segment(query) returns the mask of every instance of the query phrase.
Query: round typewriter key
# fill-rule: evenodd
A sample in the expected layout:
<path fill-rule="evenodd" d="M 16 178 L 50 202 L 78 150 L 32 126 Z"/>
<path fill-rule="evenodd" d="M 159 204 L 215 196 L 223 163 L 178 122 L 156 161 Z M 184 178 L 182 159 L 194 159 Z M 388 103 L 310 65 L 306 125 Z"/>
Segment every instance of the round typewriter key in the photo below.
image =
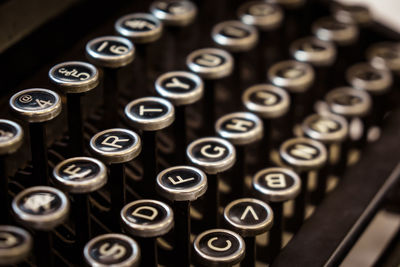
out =
<path fill-rule="evenodd" d="M 175 149 L 177 153 L 177 163 L 185 163 L 185 149 L 187 144 L 186 127 L 186 106 L 197 102 L 203 95 L 203 89 L 204 87 L 203 82 L 200 77 L 192 73 L 184 71 L 174 71 L 172 72 L 168 72 L 158 77 L 155 83 L 155 87 L 158 94 L 167 99 L 176 107 L 175 116 L 174 133 L 176 142 L 175 143 Z"/>
<path fill-rule="evenodd" d="M 293 138 L 286 141 L 280 146 L 280 155 L 284 163 L 293 168 L 296 172 L 300 174 L 302 185 L 300 193 L 296 199 L 293 218 L 294 224 L 294 229 L 296 232 L 305 219 L 305 215 L 307 200 L 307 190 L 309 175 L 309 171 L 316 171 L 322 167 L 327 162 L 327 152 L 325 146 L 318 141 L 312 139 L 299 137 L 301 138 Z"/>
<path fill-rule="evenodd" d="M 400 71 L 400 44 L 395 42 L 381 42 L 373 45 L 368 49 L 366 54 L 367 58 L 374 67 L 379 68 L 386 68 L 394 72 Z"/>
<path fill-rule="evenodd" d="M 367 63 L 359 63 L 352 66 L 347 70 L 346 75 L 347 80 L 349 84 L 353 87 L 357 89 L 365 90 L 373 95 L 377 95 L 384 94 L 389 90 L 392 84 L 392 76 L 390 72 L 386 70 L 382 69 L 378 69 Z"/>
<path fill-rule="evenodd" d="M 123 267 L 127 266 L 131 267 L 135 267 L 139 265 L 140 257 L 140 249 L 136 241 L 126 235 L 114 233 L 104 234 L 96 237 L 89 241 L 86 245 L 83 252 L 87 264 L 93 267 L 108 266 Z"/>
<path fill-rule="evenodd" d="M 273 121 L 284 116 L 288 112 L 290 105 L 290 97 L 286 91 L 278 87 L 268 84 L 257 84 L 246 89 L 242 96 L 242 101 L 247 110 L 256 114 L 262 118 L 263 126 L 263 139 L 262 139 L 259 151 L 260 159 L 264 159 L 266 160 L 261 160 L 262 164 L 269 163 L 271 144 L 272 146 L 271 134 Z"/>
<path fill-rule="evenodd" d="M 182 27 L 192 23 L 195 18 L 197 14 L 197 8 L 191 1 L 169 0 L 154 1 L 150 7 L 150 10 L 153 14 L 156 17 L 168 26 L 177 26 Z"/>
<path fill-rule="evenodd" d="M 231 20 L 233 21 L 228 21 L 222 22 L 214 26 L 212 30 L 212 37 L 215 43 L 220 46 L 232 52 L 244 52 L 254 48 L 258 40 L 258 34 L 257 30 L 253 26 L 245 24 L 239 21 Z"/>
<path fill-rule="evenodd" d="M 294 172 L 286 168 L 276 167 L 263 169 L 256 173 L 252 181 L 252 185 L 257 195 L 269 203 L 273 211 L 274 216 L 273 223 L 274 224 L 269 234 L 269 241 L 270 247 L 268 248 L 269 252 L 270 260 L 273 260 L 279 252 L 282 246 L 283 232 L 284 227 L 283 208 L 284 202 L 294 199 L 300 192 L 301 188 L 301 181 L 298 175 Z"/>
<path fill-rule="evenodd" d="M 177 255 L 182 255 L 176 259 L 176 266 L 190 266 L 190 237 L 191 231 L 190 208 L 190 203 L 204 194 L 207 189 L 207 179 L 205 173 L 197 168 L 186 166 L 177 166 L 166 169 L 158 174 L 156 188 L 159 194 L 171 201 L 173 201 L 174 217 L 175 251 Z"/>
<path fill-rule="evenodd" d="M 141 141 L 138 135 L 134 132 L 126 129 L 115 128 L 102 131 L 93 136 L 90 141 L 90 147 L 94 155 L 109 165 L 109 180 L 111 191 L 111 212 L 113 216 L 117 216 L 126 201 L 125 178 L 125 168 L 124 164 L 132 160 L 138 156 L 141 151 Z M 119 224 L 115 222 L 114 228 L 119 229 Z"/>
<path fill-rule="evenodd" d="M 245 243 L 243 239 L 237 234 L 231 231 L 223 229 L 212 229 L 204 232 L 197 236 L 194 242 L 194 251 L 197 261 L 203 266 L 232 266 L 240 262 L 244 258 L 245 254 Z"/>
<path fill-rule="evenodd" d="M 246 250 L 245 256 L 241 264 L 243 266 L 256 266 L 256 248 L 255 237 L 270 230 L 273 224 L 273 213 L 270 207 L 262 201 L 252 198 L 242 198 L 231 202 L 224 208 L 224 217 L 229 227 L 240 234 L 244 238 Z"/>
<path fill-rule="evenodd" d="M 9 223 L 10 217 L 10 201 L 8 193 L 8 182 L 6 159 L 7 155 L 11 154 L 15 152 L 19 149 L 22 144 L 24 135 L 22 129 L 20 125 L 10 120 L 0 119 L 0 183 L 0 203 L 4 203 L 0 207 L 0 214 L 3 214 L 0 218 L 0 223 L 5 224 Z"/>
<path fill-rule="evenodd" d="M 332 42 L 326 41 L 321 40 L 315 37 L 310 36 L 305 38 L 299 39 L 292 43 L 290 47 L 290 51 L 293 57 L 298 61 L 299 61 L 311 64 L 316 67 L 321 67 L 328 66 L 332 65 L 335 60 L 336 56 L 336 49 Z"/>
<path fill-rule="evenodd" d="M 328 113 L 326 114 L 312 114 L 305 119 L 302 124 L 302 130 L 305 136 L 321 142 L 325 144 L 327 148 L 328 162 L 319 172 L 316 188 L 314 194 L 315 198 L 313 199 L 318 204 L 321 202 L 326 193 L 328 176 L 332 173 L 332 169 L 337 163 L 335 159 L 337 157 L 334 153 L 334 147 L 340 147 L 343 142 L 347 139 L 348 133 L 348 123 L 344 117 Z"/>
<path fill-rule="evenodd" d="M 83 94 L 95 88 L 99 83 L 99 75 L 97 69 L 89 63 L 77 61 L 71 61 L 58 64 L 51 68 L 48 74 L 51 82 L 54 84 L 65 93 L 67 97 L 68 129 L 69 133 L 71 154 L 76 156 L 77 155 L 83 155 L 83 122 L 81 106 L 81 98 Z"/>
<path fill-rule="evenodd" d="M 156 135 L 157 131 L 164 129 L 171 125 L 175 118 L 175 110 L 172 104 L 167 100 L 157 97 L 144 97 L 132 101 L 125 106 L 125 115 L 130 124 L 135 128 L 143 131 L 142 135 L 143 143 L 143 158 L 142 156 L 144 170 L 143 177 L 143 181 L 150 196 L 154 192 L 155 184 L 155 179 L 157 172 L 157 158 Z"/>
<path fill-rule="evenodd" d="M 281 24 L 284 16 L 282 10 L 279 6 L 271 4 L 266 2 L 258 1 L 252 1 L 244 4 L 240 6 L 237 12 L 240 19 L 243 23 L 254 26 L 258 28 L 263 31 L 267 31 L 272 30 L 278 28 Z"/>
<path fill-rule="evenodd" d="M 12 265 L 17 264 L 21 262 L 27 258 L 32 248 L 32 243 L 33 243 L 31 235 L 25 230 L 21 228 L 9 225 L 0 225 L 0 265 Z"/>
<path fill-rule="evenodd" d="M 290 92 L 291 100 L 290 116 L 293 121 L 292 125 L 297 122 L 307 113 L 309 108 L 310 108 L 309 101 L 304 93 L 311 87 L 314 82 L 315 77 L 315 73 L 313 67 L 307 63 L 301 62 L 293 60 L 285 60 L 287 61 L 282 61 L 275 64 L 270 67 L 267 73 L 268 79 L 276 86 L 286 89 Z"/>
<path fill-rule="evenodd" d="M 15 215 L 17 221 L 27 227 L 33 228 L 35 231 L 35 248 L 36 264 L 39 266 L 54 266 L 54 257 L 52 253 L 52 240 L 51 231 L 67 219 L 69 211 L 69 202 L 64 193 L 52 187 L 44 186 L 36 186 L 24 190 L 17 195 L 15 197 L 12 203 L 12 209 Z"/>
<path fill-rule="evenodd" d="M 118 70 L 132 62 L 135 56 L 135 48 L 131 41 L 123 37 L 113 36 L 104 36 L 93 39 L 86 44 L 86 56 L 93 64 L 103 69 L 103 103 L 104 109 L 103 118 L 104 124 L 103 122 L 104 129 L 115 127 L 119 119 L 118 112 L 118 90 L 119 86 L 118 75 Z"/>
<path fill-rule="evenodd" d="M 146 266 L 158 266 L 157 247 L 156 238 L 169 232 L 174 227 L 173 213 L 172 209 L 164 203 L 156 200 L 142 199 L 144 200 L 138 200 L 125 205 L 121 212 L 121 217 L 124 230 L 129 234 L 136 237 L 140 245 L 142 253 L 142 262 L 146 264 Z"/>
<path fill-rule="evenodd" d="M 75 157 L 63 161 L 56 166 L 53 171 L 54 182 L 59 188 L 71 194 L 73 199 L 72 206 L 72 212 L 74 213 L 75 223 L 76 245 L 80 253 L 84 246 L 91 236 L 90 204 L 89 199 L 89 193 L 96 191 L 105 185 L 107 181 L 107 173 L 106 166 L 101 162 L 93 158 L 85 157 Z"/>
<path fill-rule="evenodd" d="M 213 124 L 215 120 L 215 107 L 216 103 L 215 99 L 216 95 L 216 81 L 227 77 L 232 74 L 234 62 L 233 58 L 229 53 L 224 50 L 215 48 L 206 48 L 202 49 L 196 50 L 189 54 L 186 59 L 186 63 L 189 69 L 204 79 L 204 91 L 203 110 L 204 118 L 203 122 L 206 136 L 214 133 Z"/>
<path fill-rule="evenodd" d="M 208 224 L 212 227 L 214 227 L 219 224 L 219 189 L 218 191 L 219 178 L 218 174 L 229 169 L 234 165 L 236 158 L 236 152 L 234 146 L 229 142 L 221 138 L 215 137 L 204 137 L 196 140 L 189 145 L 186 151 L 189 162 L 190 162 L 204 171 L 208 177 L 208 187 L 205 199 L 206 202 L 204 206 L 207 208 L 207 215 L 206 219 Z"/>
<path fill-rule="evenodd" d="M 355 23 L 359 25 L 364 26 L 370 24 L 373 20 L 372 15 L 370 11 L 367 6 L 354 4 L 343 4 L 335 3 L 332 7 L 332 9 L 335 19 L 342 22 L 347 23 Z"/>
<path fill-rule="evenodd" d="M 312 31 L 319 39 L 327 41 L 331 41 L 341 46 L 344 46 L 352 44 L 357 40 L 358 36 L 358 30 L 357 26 L 351 23 L 344 23 L 339 21 L 332 17 L 323 17 L 314 22 L 312 26 Z"/>
<path fill-rule="evenodd" d="M 135 53 L 135 49 L 133 44 L 127 39 L 122 37 L 114 36 L 105 36 L 96 38 L 87 43 L 86 48 L 86 53 L 90 61 L 94 64 L 101 67 L 110 68 L 119 68 L 127 65 L 133 61 Z"/>
<path fill-rule="evenodd" d="M 60 98 L 58 94 L 50 90 L 37 88 L 23 90 L 17 93 L 12 96 L 9 102 L 12 110 L 21 118 L 29 123 L 29 127 L 31 144 L 31 152 L 34 171 L 34 175 L 37 184 L 43 185 L 48 183 L 48 170 L 47 159 L 46 136 L 46 129 L 44 123 L 47 121 L 51 120 L 60 114 L 62 107 Z"/>
<path fill-rule="evenodd" d="M 225 115 L 216 121 L 215 128 L 218 135 L 226 139 L 235 145 L 236 153 L 236 164 L 234 167 L 234 172 L 237 176 L 233 180 L 232 188 L 233 192 L 236 196 L 242 196 L 245 190 L 246 164 L 245 165 L 246 159 L 245 157 L 246 153 L 246 146 L 261 140 L 263 136 L 263 123 L 257 116 L 249 112 L 238 112 Z"/>
<path fill-rule="evenodd" d="M 117 20 L 114 26 L 116 31 L 123 36 L 132 40 L 136 44 L 141 44 L 153 42 L 157 40 L 161 37 L 162 33 L 163 27 L 160 21 L 154 16 L 150 14 L 144 13 L 136 13 L 132 14 L 126 15 Z"/>

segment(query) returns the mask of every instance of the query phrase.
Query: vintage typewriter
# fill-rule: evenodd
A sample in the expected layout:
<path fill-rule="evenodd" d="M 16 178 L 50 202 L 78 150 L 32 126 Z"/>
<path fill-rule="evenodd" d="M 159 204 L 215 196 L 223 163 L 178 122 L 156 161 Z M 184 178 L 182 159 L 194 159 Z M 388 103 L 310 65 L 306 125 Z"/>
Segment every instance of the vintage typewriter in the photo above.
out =
<path fill-rule="evenodd" d="M 0 4 L 0 71 L 1 75 L 0 140 L 0 265 L 11 266 L 305 266 L 400 266 L 400 185 L 400 49 L 399 34 L 375 22 L 369 9 L 360 5 L 345 5 L 328 1 L 302 0 L 245 1 L 241 0 L 200 0 L 110 1 L 100 0 L 32 1 L 2 0 Z M 368 264 L 353 258 L 357 251 L 370 258 Z M 372 244 L 373 250 L 366 249 L 362 244 Z"/>

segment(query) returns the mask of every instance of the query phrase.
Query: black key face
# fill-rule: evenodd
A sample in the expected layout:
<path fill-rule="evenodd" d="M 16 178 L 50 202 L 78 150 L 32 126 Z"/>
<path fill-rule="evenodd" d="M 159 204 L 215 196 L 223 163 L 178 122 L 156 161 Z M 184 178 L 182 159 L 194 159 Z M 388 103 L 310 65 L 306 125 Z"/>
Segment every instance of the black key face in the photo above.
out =
<path fill-rule="evenodd" d="M 245 24 L 240 21 L 233 20 L 229 21 L 222 22 L 214 26 L 212 30 L 212 37 L 215 43 L 233 52 L 240 52 L 247 51 L 251 49 L 256 45 L 258 38 L 258 33 L 255 27 Z"/>
<path fill-rule="evenodd" d="M 330 109 L 333 113 L 349 117 L 363 116 L 368 113 L 370 109 L 372 104 L 371 99 L 368 93 L 362 90 L 355 89 L 348 87 L 344 87 L 342 88 L 338 88 L 331 91 L 326 95 L 325 99 Z"/>
<path fill-rule="evenodd" d="M 215 258 L 224 257 L 228 257 L 234 254 L 238 251 L 240 247 L 240 243 L 235 236 L 228 234 L 225 232 L 214 231 L 216 232 L 209 233 L 203 236 L 199 242 L 199 249 L 205 254 L 211 257 Z"/>
<path fill-rule="evenodd" d="M 134 235 L 144 237 L 153 237 L 162 235 L 168 232 L 173 226 L 173 213 L 170 207 L 162 202 L 154 200 L 138 200 L 128 204 L 122 209 L 121 214 L 122 220 L 124 224 L 125 230 Z"/>
<path fill-rule="evenodd" d="M 52 192 L 44 191 L 37 191 L 35 192 L 31 192 L 27 194 L 22 198 L 20 200 L 17 204 L 22 211 L 34 215 L 46 215 L 51 214 L 55 212 L 61 208 L 62 204 L 62 199 L 57 195 Z"/>
<path fill-rule="evenodd" d="M 98 149 L 105 152 L 120 152 L 128 150 L 138 142 L 134 135 L 132 135 L 124 131 L 120 131 L 116 130 L 114 131 L 110 131 L 103 134 L 99 136 L 95 139 L 94 143 L 97 149 Z"/>
<path fill-rule="evenodd" d="M 108 163 L 121 163 L 129 161 L 136 157 L 140 153 L 141 149 L 141 143 L 140 139 L 138 135 L 132 131 L 125 129 L 117 128 L 102 131 L 91 138 L 90 145 L 91 148 L 97 156 L 104 160 Z"/>
<path fill-rule="evenodd" d="M 293 176 L 286 174 L 288 173 L 277 171 L 270 171 L 266 173 L 265 173 L 262 178 L 258 180 L 258 183 L 261 187 L 271 191 L 285 191 L 292 187 L 295 183 L 296 182 L 293 177 Z"/>
<path fill-rule="evenodd" d="M 196 145 L 192 147 L 191 154 L 198 160 L 202 162 L 220 162 L 226 160 L 229 156 L 230 158 L 230 149 L 223 144 L 223 143 L 212 141 L 203 141 L 205 142 L 200 142 L 196 144 Z"/>
<path fill-rule="evenodd" d="M 168 199 L 174 201 L 191 201 L 196 199 L 203 194 L 204 194 L 207 188 L 207 184 L 206 175 L 200 170 L 196 168 L 187 166 L 175 166 L 167 169 L 161 172 L 157 177 L 157 186 L 156 188 L 159 193 Z"/>
<path fill-rule="evenodd" d="M 166 219 L 168 215 L 168 211 L 163 207 L 152 202 L 147 203 L 140 203 L 130 206 L 126 211 L 125 215 L 128 220 L 138 225 L 149 225 L 154 224 L 156 225 L 162 223 Z"/>
<path fill-rule="evenodd" d="M 251 113 L 247 112 L 236 112 L 224 116 L 217 120 L 215 128 L 218 134 L 219 135 L 224 138 L 227 139 L 235 145 L 244 145 L 252 143 L 261 139 L 263 132 L 263 128 L 261 120 L 255 115 Z"/>
<path fill-rule="evenodd" d="M 272 91 L 266 90 L 257 90 L 259 91 L 252 92 L 249 96 L 250 101 L 256 104 L 261 106 L 265 106 L 269 107 L 278 105 L 282 102 L 283 98 L 278 94 Z"/>
<path fill-rule="evenodd" d="M 113 56 L 124 55 L 128 54 L 131 48 L 125 43 L 117 41 L 118 40 L 109 40 L 105 39 L 97 42 L 92 43 L 90 47 L 89 48 L 96 52 L 96 53 L 107 56 Z"/>
<path fill-rule="evenodd" d="M 9 249 L 15 248 L 20 246 L 27 242 L 27 238 L 26 235 L 21 235 L 21 233 L 14 231 L 11 230 L 13 229 L 1 229 L 0 227 L 0 251 L 5 251 Z"/>
<path fill-rule="evenodd" d="M 99 175 L 100 171 L 100 166 L 91 161 L 81 160 L 77 159 L 79 160 L 70 161 L 61 165 L 59 171 L 61 178 L 62 178 L 66 180 L 77 180 L 75 181 L 84 180 L 90 180 L 95 178 Z"/>
<path fill-rule="evenodd" d="M 204 178 L 202 174 L 198 172 L 191 169 L 185 168 L 174 168 L 165 173 L 160 177 L 160 181 L 164 186 L 178 191 L 181 190 L 189 190 L 194 187 L 195 187 L 200 183 L 201 183 Z"/>
<path fill-rule="evenodd" d="M 153 131 L 160 130 L 164 128 L 169 126 L 174 120 L 175 116 L 175 112 L 174 108 L 171 103 L 167 100 L 157 97 L 143 97 L 135 100 L 127 104 L 125 108 L 125 114 L 132 125 L 136 128 L 147 131 Z"/>
<path fill-rule="evenodd" d="M 347 138 L 348 132 L 348 126 L 347 122 L 344 117 L 333 115 L 328 114 L 322 115 L 318 114 L 314 114 L 307 117 L 304 121 L 302 125 L 302 130 L 306 136 L 324 143 L 337 143 L 342 141 Z"/>
<path fill-rule="evenodd" d="M 363 99 L 362 98 L 355 95 L 349 94 L 344 94 L 340 95 L 337 95 L 337 97 L 333 99 L 332 99 L 335 104 L 338 104 L 344 106 L 353 106 L 362 103 Z"/>
<path fill-rule="evenodd" d="M 198 65 L 205 68 L 216 68 L 225 64 L 227 61 L 225 57 L 223 55 L 215 53 L 201 53 L 203 54 L 199 54 L 193 58 L 193 62 Z"/>
<path fill-rule="evenodd" d="M 92 65 L 86 64 L 80 64 L 77 62 L 74 63 L 73 62 L 69 63 L 65 63 L 55 68 L 51 74 L 55 77 L 54 78 L 62 81 L 69 82 L 79 82 L 88 80 L 94 76 L 97 75 L 97 70 L 92 67 L 88 67 Z"/>
<path fill-rule="evenodd" d="M 37 186 L 26 189 L 18 194 L 14 199 L 12 205 L 13 210 L 18 220 L 23 224 L 35 229 L 48 230 L 53 228 L 63 222 L 66 218 L 69 211 L 69 202 L 64 193 L 52 187 L 44 186 Z"/>
<path fill-rule="evenodd" d="M 227 205 L 224 211 L 224 215 L 225 219 L 228 223 L 233 229 L 238 231 L 242 236 L 255 236 L 264 232 L 268 231 L 272 226 L 273 220 L 273 216 L 271 208 L 267 204 L 262 201 L 256 199 L 250 198 L 242 198 L 244 199 L 239 199 L 232 202 Z"/>
<path fill-rule="evenodd" d="M 231 118 L 227 120 L 222 123 L 221 128 L 222 130 L 234 133 L 239 133 L 248 132 L 252 130 L 255 126 L 256 124 L 251 120 L 241 118 L 237 117 L 239 118 Z"/>
<path fill-rule="evenodd" d="M 184 93 L 189 93 L 195 89 L 198 85 L 197 83 L 188 77 L 181 75 L 176 75 L 176 76 L 165 78 L 161 83 L 161 85 L 164 89 L 173 93 L 181 94 Z"/>
<path fill-rule="evenodd" d="M 276 6 L 265 3 L 259 2 L 255 2 L 246 6 L 245 12 L 249 15 L 255 16 L 258 17 L 262 17 L 269 16 L 277 12 Z"/>
<path fill-rule="evenodd" d="M 21 127 L 16 123 L 12 121 L 1 119 L 0 120 L 0 153 L 1 155 L 8 154 L 15 152 L 21 145 L 23 140 L 23 131 Z"/>
<path fill-rule="evenodd" d="M 203 264 L 214 264 L 218 263 L 225 264 L 234 264 L 239 262 L 244 256 L 244 242 L 242 238 L 237 234 L 231 231 L 226 230 L 222 229 L 213 229 L 202 233 L 195 239 L 194 244 L 196 255 Z"/>
<path fill-rule="evenodd" d="M 156 21 L 145 18 L 136 17 L 134 18 L 127 18 L 126 20 L 122 21 L 121 25 L 127 30 L 137 32 L 150 32 L 154 30 L 158 27 L 160 27 L 158 23 Z"/>
<path fill-rule="evenodd" d="M 103 163 L 95 159 L 86 157 L 78 157 L 65 160 L 56 166 L 53 172 L 54 177 L 61 188 L 72 193 L 88 193 L 97 190 L 105 184 L 107 180 L 107 175 L 106 168 Z"/>
<path fill-rule="evenodd" d="M 281 202 L 286 201 L 292 199 L 296 197 L 300 191 L 301 187 L 301 182 L 299 176 L 294 172 L 286 168 L 274 167 L 276 168 L 269 168 L 261 170 L 254 176 L 252 183 L 253 187 L 261 198 L 268 201 L 277 202 Z"/>
<path fill-rule="evenodd" d="M 112 233 L 99 236 L 95 238 L 88 242 L 84 249 L 84 254 L 86 262 L 91 266 L 98 266 L 96 265 L 108 266 L 112 265 L 119 266 L 135 266 L 138 262 L 140 257 L 140 253 L 139 248 L 136 242 L 131 238 L 125 235 Z"/>
<path fill-rule="evenodd" d="M 294 158 L 296 159 L 303 160 L 312 160 L 316 159 L 320 156 L 321 152 L 320 152 L 319 148 L 307 143 L 298 142 L 287 147 L 288 154 Z"/>
<path fill-rule="evenodd" d="M 317 141 L 307 138 L 292 138 L 283 143 L 280 148 L 280 152 L 282 159 L 292 166 L 301 170 L 309 170 L 316 169 L 320 167 L 325 163 L 327 158 L 327 154 L 326 149 L 323 144 Z"/>
<path fill-rule="evenodd" d="M 220 30 L 219 34 L 220 34 L 228 38 L 239 39 L 245 38 L 249 36 L 250 36 L 251 33 L 245 28 L 239 27 L 235 25 L 226 25 L 225 27 Z"/>
<path fill-rule="evenodd" d="M 153 101 L 143 101 L 139 103 L 138 103 L 130 108 L 130 113 L 134 116 L 141 119 L 154 119 L 159 118 L 164 116 L 168 113 L 169 109 L 168 107 L 159 102 Z"/>
<path fill-rule="evenodd" d="M 131 255 L 133 251 L 131 244 L 122 239 L 117 238 L 113 237 L 108 237 L 110 238 L 105 238 L 100 240 L 92 245 L 90 249 L 90 255 L 96 262 L 107 265 L 115 264 L 119 264 L 127 260 Z"/>
<path fill-rule="evenodd" d="M 156 1 L 151 5 L 150 9 L 152 13 L 166 25 L 171 26 L 181 26 L 179 27 L 185 26 L 191 23 L 195 18 L 197 13 L 197 9 L 195 5 L 190 1 L 169 0 L 167 1 L 162 0 L 160 1 Z"/>
<path fill-rule="evenodd" d="M 246 89 L 242 97 L 242 100 L 246 108 L 250 111 L 255 113 L 263 118 L 270 119 L 279 117 L 285 114 L 289 110 L 290 100 L 288 93 L 284 90 L 280 88 L 267 84 L 258 84 Z"/>
<path fill-rule="evenodd" d="M 183 1 L 157 1 L 155 7 L 160 11 L 167 13 L 171 15 L 183 14 L 189 12 L 190 10 L 190 6 Z"/>
<path fill-rule="evenodd" d="M 300 67 L 301 66 L 285 66 L 284 68 L 277 70 L 276 74 L 280 77 L 286 79 L 298 79 L 306 75 L 306 71 L 305 69 Z"/>
<path fill-rule="evenodd" d="M 40 90 L 34 90 L 20 94 L 14 99 L 13 104 L 18 109 L 29 111 L 39 111 L 51 108 L 55 106 L 59 100 L 55 93 L 50 93 L 49 90 L 44 91 Z"/>
<path fill-rule="evenodd" d="M 196 50 L 189 54 L 186 60 L 186 64 L 190 70 L 205 79 L 220 79 L 228 76 L 232 73 L 233 69 L 233 57 L 229 53 L 224 50 L 215 48 L 205 48 L 203 49 Z"/>
<path fill-rule="evenodd" d="M 0 225 L 0 265 L 12 265 L 22 261 L 26 258 L 32 247 L 32 238 L 30 234 L 25 230 L 21 228 L 13 226 L 5 225 Z"/>
<path fill-rule="evenodd" d="M 127 39 L 123 37 L 113 36 L 104 36 L 92 40 L 87 43 L 86 48 L 86 52 L 89 60 L 95 64 L 104 67 L 117 68 L 122 67 L 128 64 L 133 61 L 134 57 L 135 50 L 132 42 Z"/>
<path fill-rule="evenodd" d="M 317 43 L 313 42 L 306 42 L 306 41 L 300 44 L 299 49 L 303 51 L 312 53 L 313 52 L 319 52 L 326 51 L 327 49 L 327 48 Z"/>

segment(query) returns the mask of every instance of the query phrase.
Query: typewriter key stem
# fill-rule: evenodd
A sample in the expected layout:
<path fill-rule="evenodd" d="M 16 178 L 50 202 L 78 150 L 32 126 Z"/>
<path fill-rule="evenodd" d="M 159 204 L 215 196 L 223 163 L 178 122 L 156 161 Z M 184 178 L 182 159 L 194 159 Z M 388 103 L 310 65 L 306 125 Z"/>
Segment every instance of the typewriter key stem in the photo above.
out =
<path fill-rule="evenodd" d="M 125 169 L 124 164 L 109 164 L 109 182 L 111 186 L 111 213 L 113 217 L 118 218 L 121 210 L 124 205 L 126 201 L 125 180 Z M 113 226 L 114 231 L 119 231 L 120 226 L 118 220 L 112 220 L 115 222 Z"/>
<path fill-rule="evenodd" d="M 269 204 L 271 207 L 273 211 L 274 217 L 274 223 L 269 233 L 269 241 L 268 246 L 269 262 L 272 262 L 274 258 L 278 255 L 282 246 L 283 230 L 283 203 L 281 202 L 270 202 Z"/>
<path fill-rule="evenodd" d="M 296 197 L 295 202 L 293 220 L 293 232 L 297 232 L 301 226 L 304 220 L 306 212 L 306 205 L 307 191 L 309 176 L 309 172 L 302 172 L 300 173 L 301 185 L 301 189 L 299 195 Z"/>
<path fill-rule="evenodd" d="M 207 222 L 208 228 L 206 225 L 205 229 L 219 227 L 219 209 L 220 197 L 218 189 L 219 179 L 219 178 L 218 174 L 208 174 L 208 188 L 205 194 L 205 202 L 206 202 L 204 206 L 205 208 L 203 216 L 208 223 Z"/>
<path fill-rule="evenodd" d="M 143 131 L 143 151 L 142 149 L 143 156 L 143 180 L 146 190 L 150 196 L 153 195 L 155 186 L 155 180 L 157 172 L 157 159 L 156 136 L 156 131 Z"/>
<path fill-rule="evenodd" d="M 174 129 L 175 143 L 176 145 L 175 150 L 177 162 L 175 163 L 180 164 L 181 164 L 185 163 L 186 153 L 187 132 L 186 121 L 186 107 L 184 106 L 175 106 L 175 118 Z"/>
<path fill-rule="evenodd" d="M 156 238 L 149 238 L 135 237 L 139 244 L 141 249 L 141 262 L 140 266 L 143 267 L 157 267 L 158 265 L 158 258 L 157 245 Z M 178 258 L 181 255 L 177 255 Z"/>
<path fill-rule="evenodd" d="M 0 224 L 4 225 L 9 224 L 10 218 L 10 212 L 9 214 L 10 208 L 10 203 L 8 193 L 8 177 L 6 173 L 5 157 L 0 155 L 0 203 L 2 203 L 0 206 L 0 212 L 2 215 L 0 219 Z"/>
<path fill-rule="evenodd" d="M 34 236 L 35 240 L 34 248 L 36 259 L 36 265 L 39 266 L 51 266 L 49 267 L 55 266 L 54 262 L 53 245 L 52 239 L 51 232 L 41 231 L 36 231 Z"/>
<path fill-rule="evenodd" d="M 206 136 L 210 136 L 214 134 L 214 124 L 216 116 L 215 108 L 216 102 L 215 98 L 216 90 L 215 92 L 216 86 L 215 81 L 211 80 L 204 80 L 205 86 L 203 104 L 203 112 L 204 116 L 203 120 L 204 130 L 205 131 L 204 135 Z"/>
<path fill-rule="evenodd" d="M 42 123 L 30 123 L 29 125 L 31 145 L 31 153 L 32 157 L 33 169 L 35 180 L 34 184 L 41 185 L 48 185 L 48 165 L 47 148 L 45 140 L 46 140 L 46 129 Z"/>
<path fill-rule="evenodd" d="M 81 250 L 82 251 L 86 243 L 91 237 L 91 228 L 90 211 L 90 207 L 89 196 L 86 194 L 73 194 L 74 201 L 73 205 L 73 210 L 75 214 L 75 224 L 76 246 L 77 252 L 80 253 L 75 255 L 82 255 Z"/>
<path fill-rule="evenodd" d="M 119 120 L 118 113 L 118 69 L 104 68 L 103 93 L 103 103 L 104 109 L 103 118 L 104 122 L 101 128 L 106 129 L 112 128 L 116 126 Z"/>
<path fill-rule="evenodd" d="M 173 204 L 174 209 L 175 235 L 175 249 L 177 257 L 176 260 L 176 266 L 190 266 L 190 234 L 190 201 L 174 201 L 174 206 Z"/>
<path fill-rule="evenodd" d="M 68 124 L 70 143 L 70 154 L 73 156 L 79 156 L 83 155 L 83 122 L 81 104 L 81 94 L 67 94 L 67 100 Z"/>
<path fill-rule="evenodd" d="M 246 253 L 245 251 L 245 256 L 241 263 L 241 266 L 252 267 L 256 266 L 256 252 L 255 237 L 253 236 L 249 237 L 243 237 L 243 238 L 245 242 L 245 247 Z"/>

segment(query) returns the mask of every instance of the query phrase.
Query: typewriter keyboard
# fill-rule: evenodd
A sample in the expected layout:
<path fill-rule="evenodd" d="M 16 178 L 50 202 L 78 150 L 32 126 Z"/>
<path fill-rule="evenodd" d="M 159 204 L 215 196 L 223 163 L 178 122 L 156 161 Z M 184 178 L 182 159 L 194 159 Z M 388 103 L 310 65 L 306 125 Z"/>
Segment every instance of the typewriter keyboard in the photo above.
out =
<path fill-rule="evenodd" d="M 400 145 L 400 35 L 374 22 L 370 11 L 364 6 L 335 4 L 328 1 L 286 0 L 253 1 L 233 0 L 156 0 L 119 2 L 107 12 L 107 5 L 90 9 L 97 2 L 80 3 L 86 12 L 84 16 L 67 13 L 44 30 L 47 37 L 42 48 L 25 47 L 39 60 L 43 55 L 43 65 L 19 82 L 2 97 L 0 130 L 0 266 L 178 266 L 339 266 L 377 212 L 384 209 L 399 215 Z M 376 266 L 399 266 L 399 231 L 376 262 Z M 3 78 L 8 83 L 12 76 Z"/>

